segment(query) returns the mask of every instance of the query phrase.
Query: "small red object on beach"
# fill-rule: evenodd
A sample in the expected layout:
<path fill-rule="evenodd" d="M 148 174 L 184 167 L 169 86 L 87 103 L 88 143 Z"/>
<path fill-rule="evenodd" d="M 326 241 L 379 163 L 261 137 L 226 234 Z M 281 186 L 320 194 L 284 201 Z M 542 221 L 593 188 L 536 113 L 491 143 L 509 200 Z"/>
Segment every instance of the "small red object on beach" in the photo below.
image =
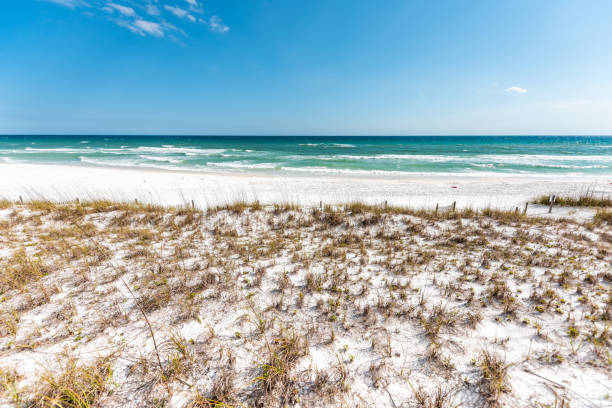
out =
<path fill-rule="evenodd" d="M 451 188 L 455 188 L 456 190 L 457 186 L 451 186 Z"/>

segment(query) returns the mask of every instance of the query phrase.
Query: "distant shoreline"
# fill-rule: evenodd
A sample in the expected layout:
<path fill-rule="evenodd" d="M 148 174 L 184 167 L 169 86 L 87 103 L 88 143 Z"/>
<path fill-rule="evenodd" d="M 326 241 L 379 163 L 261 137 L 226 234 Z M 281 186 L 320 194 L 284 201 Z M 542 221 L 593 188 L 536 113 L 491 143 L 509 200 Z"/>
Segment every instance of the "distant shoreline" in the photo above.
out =
<path fill-rule="evenodd" d="M 536 174 L 514 173 L 453 173 L 431 172 L 424 173 L 412 172 L 357 174 L 338 172 L 331 172 L 327 173 L 317 172 L 281 170 L 255 171 L 251 169 L 230 170 L 226 169 L 182 168 L 163 168 L 163 167 L 109 164 L 81 163 L 40 163 L 0 162 L 0 166 L 41 166 L 54 168 L 63 167 L 78 169 L 88 168 L 95 169 L 102 169 L 135 172 L 181 174 L 186 175 L 202 175 L 216 177 L 238 177 L 251 178 L 255 177 L 276 178 L 299 178 L 310 179 L 314 177 L 348 180 L 385 180 L 408 181 L 446 181 L 450 178 L 457 179 L 464 179 L 461 181 L 488 182 L 492 180 L 503 181 L 552 180 L 569 178 L 578 181 L 604 182 L 608 180 L 612 183 L 612 173 L 608 174 L 587 175 L 583 174 Z"/>

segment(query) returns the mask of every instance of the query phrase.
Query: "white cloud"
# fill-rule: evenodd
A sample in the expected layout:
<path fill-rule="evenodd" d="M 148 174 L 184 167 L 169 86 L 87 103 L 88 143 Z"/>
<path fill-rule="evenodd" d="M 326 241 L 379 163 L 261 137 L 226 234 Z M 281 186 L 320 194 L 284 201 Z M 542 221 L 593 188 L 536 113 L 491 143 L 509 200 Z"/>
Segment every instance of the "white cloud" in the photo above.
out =
<path fill-rule="evenodd" d="M 517 86 L 513 86 L 505 89 L 505 92 L 514 94 L 518 94 L 527 93 L 527 89 L 522 88 Z"/>
<path fill-rule="evenodd" d="M 135 16 L 135 12 L 133 8 L 126 6 L 114 3 L 108 3 L 108 6 L 116 10 L 123 15 L 128 16 Z"/>
<path fill-rule="evenodd" d="M 167 5 L 164 5 L 164 8 L 176 16 L 180 18 L 185 17 L 188 13 L 187 11 L 178 7 L 171 6 Z"/>
<path fill-rule="evenodd" d="M 201 5 L 202 4 L 199 4 L 197 0 L 185 0 L 189 5 L 189 10 L 196 13 L 203 13 L 203 9 Z"/>
<path fill-rule="evenodd" d="M 225 32 L 229 30 L 229 27 L 222 22 L 221 18 L 216 15 L 213 15 L 210 19 L 209 25 L 211 30 L 217 32 Z"/>
<path fill-rule="evenodd" d="M 166 37 L 172 39 L 172 34 L 177 33 L 187 35 L 181 25 L 173 26 L 168 20 L 168 13 L 180 19 L 195 23 L 205 24 L 212 31 L 222 33 L 229 31 L 229 27 L 223 23 L 222 19 L 216 15 L 210 15 L 206 16 L 200 0 L 184 0 L 183 6 L 165 4 L 158 0 L 40 0 L 77 10 L 84 14 L 88 13 L 91 17 L 95 14 L 102 15 L 110 21 L 133 32 L 143 36 L 150 35 L 160 37 Z M 146 15 L 143 20 L 142 15 Z"/>
<path fill-rule="evenodd" d="M 43 0 L 45 1 L 71 8 L 74 8 L 78 6 L 83 6 L 88 4 L 81 0 Z"/>
<path fill-rule="evenodd" d="M 178 7 L 169 6 L 164 4 L 164 8 L 176 16 L 180 18 L 186 18 L 192 23 L 196 22 L 196 18 L 187 11 Z"/>
<path fill-rule="evenodd" d="M 147 6 L 146 4 L 146 10 L 149 15 L 156 16 L 160 14 L 160 9 L 159 11 L 158 7 L 152 4 L 148 4 Z"/>
<path fill-rule="evenodd" d="M 153 22 L 140 19 L 136 19 L 133 23 L 129 28 L 133 31 L 139 34 L 144 35 L 149 34 L 155 36 L 160 37 L 164 36 L 164 32 L 162 27 L 160 24 Z"/>

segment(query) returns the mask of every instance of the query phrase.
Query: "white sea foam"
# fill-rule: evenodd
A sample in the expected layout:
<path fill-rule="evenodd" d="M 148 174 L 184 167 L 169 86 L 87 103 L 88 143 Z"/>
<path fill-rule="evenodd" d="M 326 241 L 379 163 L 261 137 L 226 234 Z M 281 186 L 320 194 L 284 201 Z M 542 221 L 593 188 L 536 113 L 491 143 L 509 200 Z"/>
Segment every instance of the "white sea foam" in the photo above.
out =
<path fill-rule="evenodd" d="M 167 157 L 154 156 L 146 155 L 140 155 L 140 157 L 146 160 L 161 162 L 166 162 L 174 164 L 176 164 L 184 162 L 184 160 Z"/>
<path fill-rule="evenodd" d="M 317 146 L 330 146 L 346 148 L 355 148 L 356 146 L 352 144 L 332 143 L 301 143 L 303 144 L 299 144 L 299 146 L 308 146 L 312 147 Z"/>
<path fill-rule="evenodd" d="M 227 149 L 206 149 L 194 148 L 172 147 L 156 147 L 142 146 L 140 147 L 126 150 L 133 151 L 153 153 L 165 153 L 193 155 L 213 155 L 225 152 Z"/>
<path fill-rule="evenodd" d="M 233 168 L 254 169 L 275 169 L 280 165 L 273 163 L 256 163 L 234 162 L 219 162 L 217 163 L 207 163 L 207 167 L 208 166 L 219 168 Z"/>
<path fill-rule="evenodd" d="M 90 152 L 94 150 L 87 148 L 82 149 L 76 148 L 36 148 L 26 147 L 26 149 L 14 151 L 17 153 L 25 151 L 26 152 L 38 153 L 45 152 L 71 153 L 77 153 Z"/>
<path fill-rule="evenodd" d="M 102 158 L 94 158 L 79 156 L 80 163 L 91 164 L 98 166 L 109 166 L 132 167 L 138 167 L 141 162 L 129 159 L 114 159 L 110 160 Z"/>
<path fill-rule="evenodd" d="M 598 155 L 581 155 L 577 156 L 565 155 L 527 155 L 523 154 L 511 155 L 483 155 L 467 156 L 445 155 L 400 154 L 355 155 L 324 155 L 304 156 L 296 155 L 286 156 L 286 158 L 296 160 L 312 159 L 328 161 L 339 160 L 397 160 L 435 162 L 455 162 L 489 164 L 501 163 L 512 164 L 537 165 L 545 165 L 551 162 L 612 162 L 612 156 Z"/>
<path fill-rule="evenodd" d="M 292 167 L 284 166 L 280 169 L 289 172 L 320 173 L 347 175 L 375 176 L 379 175 L 386 176 L 439 176 L 447 176 L 458 175 L 459 173 L 439 172 L 415 172 L 407 171 L 385 170 L 365 170 L 351 169 L 333 168 L 313 166 L 299 167 Z M 492 172 L 478 172 L 468 169 L 460 173 L 462 176 L 489 176 L 500 175 L 500 173 Z"/>

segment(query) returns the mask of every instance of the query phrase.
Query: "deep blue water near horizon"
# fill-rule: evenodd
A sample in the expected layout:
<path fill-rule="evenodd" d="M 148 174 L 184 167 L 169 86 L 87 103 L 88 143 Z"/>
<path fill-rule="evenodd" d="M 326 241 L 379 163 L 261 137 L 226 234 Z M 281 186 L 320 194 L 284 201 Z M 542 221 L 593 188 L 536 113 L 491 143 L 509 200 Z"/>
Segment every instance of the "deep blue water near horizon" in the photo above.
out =
<path fill-rule="evenodd" d="M 498 174 L 513 175 L 612 175 L 612 136 L 188 136 L 107 136 L 49 135 L 45 136 L 5 135 L 0 137 L 0 163 L 33 163 L 148 168 L 175 170 L 239 172 L 289 174 L 343 174 L 364 175 L 457 174 L 490 176 Z"/>

